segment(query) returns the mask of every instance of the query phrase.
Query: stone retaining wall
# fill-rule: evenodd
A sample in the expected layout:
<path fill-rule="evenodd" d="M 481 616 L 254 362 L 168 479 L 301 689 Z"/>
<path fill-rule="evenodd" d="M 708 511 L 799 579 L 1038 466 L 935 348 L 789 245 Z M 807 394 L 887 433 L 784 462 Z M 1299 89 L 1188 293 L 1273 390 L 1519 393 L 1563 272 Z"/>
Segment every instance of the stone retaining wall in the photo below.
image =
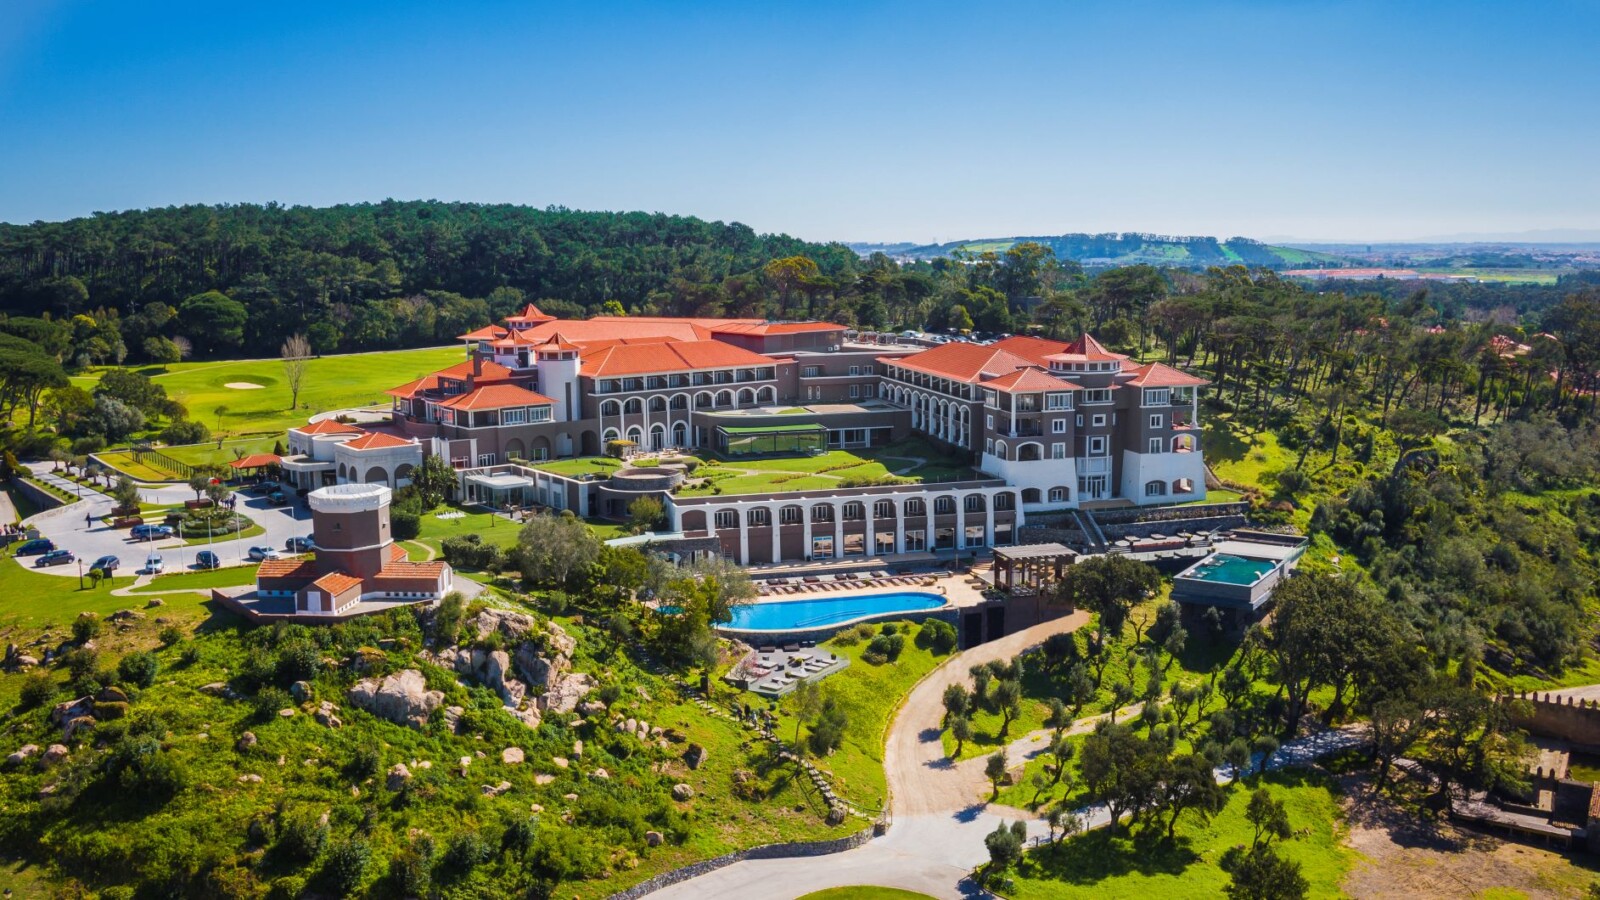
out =
<path fill-rule="evenodd" d="M 31 501 L 41 512 L 65 505 L 67 501 L 63 500 L 39 485 L 26 478 L 13 478 L 11 483 L 17 490 Z"/>
<path fill-rule="evenodd" d="M 663 873 L 630 888 L 610 895 L 609 900 L 635 900 L 667 887 L 745 860 L 806 857 L 819 856 L 842 852 L 862 846 L 876 836 L 877 828 L 873 826 L 842 838 L 824 841 L 797 842 L 763 845 L 738 851 Z"/>
<path fill-rule="evenodd" d="M 1510 695 L 1509 699 L 1513 701 L 1510 708 L 1512 724 L 1533 734 L 1563 740 L 1589 751 L 1600 749 L 1600 702 L 1589 700 L 1575 700 L 1569 696 L 1530 692 Z"/>

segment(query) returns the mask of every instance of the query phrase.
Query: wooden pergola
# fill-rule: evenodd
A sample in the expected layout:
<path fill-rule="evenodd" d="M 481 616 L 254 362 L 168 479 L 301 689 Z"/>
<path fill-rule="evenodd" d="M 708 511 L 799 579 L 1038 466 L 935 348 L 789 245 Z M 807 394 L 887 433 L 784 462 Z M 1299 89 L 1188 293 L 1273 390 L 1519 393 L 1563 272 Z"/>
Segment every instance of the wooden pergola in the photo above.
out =
<path fill-rule="evenodd" d="M 993 566 L 995 586 L 1009 593 L 1042 593 L 1059 580 L 1065 567 L 1074 564 L 1079 554 L 1058 542 L 995 548 Z"/>

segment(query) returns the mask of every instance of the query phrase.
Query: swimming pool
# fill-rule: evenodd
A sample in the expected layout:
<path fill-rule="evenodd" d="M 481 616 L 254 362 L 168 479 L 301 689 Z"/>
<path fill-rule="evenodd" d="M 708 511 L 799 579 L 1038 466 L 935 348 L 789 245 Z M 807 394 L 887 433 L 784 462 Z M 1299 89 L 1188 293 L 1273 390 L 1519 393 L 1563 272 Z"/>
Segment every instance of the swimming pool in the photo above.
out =
<path fill-rule="evenodd" d="M 946 606 L 946 599 L 942 595 L 926 592 L 894 592 L 805 599 L 759 602 L 733 607 L 731 622 L 718 626 L 731 631 L 792 632 L 828 628 L 852 622 L 902 613 L 925 612 Z"/>
<path fill-rule="evenodd" d="M 1211 556 L 1192 567 L 1180 576 L 1198 580 L 1240 585 L 1252 585 L 1276 568 L 1276 563 L 1270 561 L 1251 559 L 1219 553 Z"/>

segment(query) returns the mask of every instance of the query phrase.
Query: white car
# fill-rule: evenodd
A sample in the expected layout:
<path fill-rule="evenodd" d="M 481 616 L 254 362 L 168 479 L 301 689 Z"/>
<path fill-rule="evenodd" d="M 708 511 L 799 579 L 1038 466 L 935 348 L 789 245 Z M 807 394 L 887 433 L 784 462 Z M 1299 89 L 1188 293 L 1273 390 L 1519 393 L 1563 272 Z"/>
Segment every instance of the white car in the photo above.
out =
<path fill-rule="evenodd" d="M 154 553 L 147 555 L 145 563 L 145 571 L 150 575 L 161 574 L 164 570 L 164 561 L 161 555 Z"/>

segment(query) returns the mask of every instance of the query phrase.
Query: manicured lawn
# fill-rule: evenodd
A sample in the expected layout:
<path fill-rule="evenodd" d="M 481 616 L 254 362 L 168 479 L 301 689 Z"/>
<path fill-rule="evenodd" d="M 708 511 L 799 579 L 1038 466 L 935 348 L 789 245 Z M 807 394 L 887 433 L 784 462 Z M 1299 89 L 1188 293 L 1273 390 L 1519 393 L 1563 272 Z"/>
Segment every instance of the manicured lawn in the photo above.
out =
<path fill-rule="evenodd" d="M 913 890 L 902 890 L 897 887 L 871 887 L 864 884 L 848 887 L 830 887 L 826 890 L 817 890 L 799 900 L 922 900 L 929 895 L 919 894 Z"/>
<path fill-rule="evenodd" d="M 1187 813 L 1180 819 L 1175 842 L 1164 841 L 1164 829 L 1154 829 L 1160 834 L 1138 834 L 1132 839 L 1100 829 L 1071 840 L 1027 853 L 1015 876 L 1014 888 L 1003 893 L 1014 900 L 1084 897 L 1136 900 L 1152 898 L 1212 898 L 1222 896 L 1229 879 L 1219 866 L 1223 853 L 1235 845 L 1250 845 L 1254 829 L 1244 817 L 1250 791 L 1242 785 L 1232 791 L 1226 809 L 1208 824 Z M 1308 772 L 1285 772 L 1265 776 L 1260 782 L 1287 806 L 1291 826 L 1300 836 L 1274 845 L 1284 857 L 1301 864 L 1302 875 L 1310 882 L 1310 897 L 1339 897 L 1341 881 L 1359 856 L 1341 845 L 1344 830 L 1338 800 L 1326 779 Z"/>
<path fill-rule="evenodd" d="M 191 417 L 217 430 L 216 407 L 225 406 L 228 411 L 222 418 L 221 430 L 227 434 L 276 433 L 303 422 L 314 412 L 386 402 L 384 391 L 465 359 L 463 348 L 454 345 L 435 348 L 326 356 L 312 360 L 307 367 L 299 400 L 301 409 L 289 409 L 290 393 L 284 378 L 283 361 L 275 359 L 185 363 L 137 368 L 166 388 L 169 396 L 188 407 Z M 98 382 L 98 370 L 77 381 L 87 388 Z M 261 384 L 261 389 L 227 388 L 228 383 Z"/>
<path fill-rule="evenodd" d="M 418 540 L 431 546 L 437 551 L 444 538 L 474 534 L 478 534 L 484 542 L 506 547 L 514 545 L 521 529 L 521 525 L 489 513 L 457 510 L 447 506 L 421 515 Z M 460 518 L 439 519 L 437 513 L 455 511 L 466 512 Z"/>
<path fill-rule="evenodd" d="M 157 468 L 138 461 L 130 451 L 105 451 L 95 455 L 108 465 L 138 481 L 149 482 L 174 481 L 181 480 L 181 475 L 163 468 Z"/>
<path fill-rule="evenodd" d="M 257 565 L 249 565 L 188 572 L 177 572 L 158 576 L 148 584 L 138 589 L 135 593 L 157 595 L 169 592 L 254 584 Z"/>
<path fill-rule="evenodd" d="M 0 559 L 0 626 L 26 625 L 31 626 L 66 625 L 82 611 L 91 611 L 103 614 L 143 604 L 125 597 L 113 597 L 109 591 L 132 584 L 132 576 L 121 576 L 105 581 L 95 588 L 88 588 L 89 580 L 84 578 L 85 589 L 80 590 L 78 578 L 42 574 L 30 570 L 34 557 L 23 557 L 19 560 L 8 558 Z M 70 567 L 76 572 L 76 563 Z"/>
<path fill-rule="evenodd" d="M 843 746 L 829 757 L 815 761 L 820 768 L 835 775 L 834 783 L 840 795 L 859 807 L 870 810 L 880 809 L 887 791 L 883 761 L 886 731 L 899 705 L 914 685 L 946 658 L 917 646 L 914 639 L 919 625 L 903 622 L 895 624 L 906 637 L 904 650 L 896 661 L 874 666 L 861 660 L 861 654 L 867 647 L 866 640 L 851 646 L 840 646 L 837 638 L 821 646 L 852 660 L 848 669 L 818 681 L 821 697 L 834 699 L 844 710 L 848 719 Z M 794 699 L 792 694 L 782 701 L 777 733 L 787 741 L 795 736 Z M 755 694 L 742 694 L 743 702 L 762 702 Z M 802 740 L 809 731 L 803 727 L 800 732 Z"/>
<path fill-rule="evenodd" d="M 577 477 L 594 474 L 609 475 L 621 466 L 621 461 L 611 457 L 582 457 L 533 463 L 529 467 L 568 477 Z"/>

